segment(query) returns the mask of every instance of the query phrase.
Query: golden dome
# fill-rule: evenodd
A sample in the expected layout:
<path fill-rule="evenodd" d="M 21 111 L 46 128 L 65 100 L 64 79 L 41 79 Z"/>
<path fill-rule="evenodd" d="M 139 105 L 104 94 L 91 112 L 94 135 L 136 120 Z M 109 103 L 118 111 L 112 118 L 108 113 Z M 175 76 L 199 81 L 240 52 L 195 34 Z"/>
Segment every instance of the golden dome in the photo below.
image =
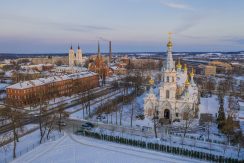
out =
<path fill-rule="evenodd" d="M 187 75 L 187 78 L 185 82 L 185 86 L 189 86 L 190 84 L 188 77 Z"/>
<path fill-rule="evenodd" d="M 182 65 L 180 63 L 180 59 L 178 59 L 178 63 L 176 67 L 178 68 L 176 69 L 181 69 L 182 67 Z"/>
<path fill-rule="evenodd" d="M 154 80 L 151 78 L 149 81 L 150 86 L 151 85 L 154 85 Z"/>
<path fill-rule="evenodd" d="M 168 34 L 168 40 L 167 47 L 172 47 L 173 45 L 172 40 L 172 36 L 171 38 L 172 33 L 170 31 Z"/>
<path fill-rule="evenodd" d="M 184 64 L 184 69 L 185 73 L 187 70 L 187 66 L 188 65 Z"/>
<path fill-rule="evenodd" d="M 194 69 L 192 67 L 192 70 L 190 74 L 191 77 L 194 77 Z"/>
<path fill-rule="evenodd" d="M 167 47 L 172 47 L 173 45 L 173 44 L 170 40 L 167 44 Z"/>

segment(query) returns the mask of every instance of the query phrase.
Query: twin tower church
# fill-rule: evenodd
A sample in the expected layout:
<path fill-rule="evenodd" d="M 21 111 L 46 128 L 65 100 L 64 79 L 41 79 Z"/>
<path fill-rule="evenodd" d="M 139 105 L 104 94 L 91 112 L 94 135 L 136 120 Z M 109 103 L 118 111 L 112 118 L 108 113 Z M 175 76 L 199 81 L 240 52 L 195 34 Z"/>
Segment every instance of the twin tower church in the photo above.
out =
<path fill-rule="evenodd" d="M 151 86 L 150 91 L 144 99 L 144 113 L 145 117 L 152 118 L 158 117 L 161 122 L 168 123 L 174 121 L 185 120 L 189 118 L 193 118 L 197 115 L 198 109 L 198 89 L 194 81 L 194 75 L 193 68 L 190 74 L 190 82 L 189 77 L 187 72 L 187 68 L 186 64 L 182 70 L 182 66 L 179 61 L 175 69 L 175 62 L 173 61 L 172 52 L 173 42 L 172 44 L 171 36 L 169 36 L 169 40 L 167 46 L 167 58 L 164 63 L 161 71 L 162 77 L 159 87 L 155 88 L 159 90 L 159 95 L 155 95 L 153 87 L 154 81 L 152 78 L 149 82 Z"/>
<path fill-rule="evenodd" d="M 82 59 L 82 52 L 79 45 L 78 44 L 78 48 L 76 54 L 75 53 L 71 45 L 71 48 L 70 46 L 69 55 L 69 65 L 70 67 L 77 66 L 78 66 L 82 65 L 83 60 Z"/>

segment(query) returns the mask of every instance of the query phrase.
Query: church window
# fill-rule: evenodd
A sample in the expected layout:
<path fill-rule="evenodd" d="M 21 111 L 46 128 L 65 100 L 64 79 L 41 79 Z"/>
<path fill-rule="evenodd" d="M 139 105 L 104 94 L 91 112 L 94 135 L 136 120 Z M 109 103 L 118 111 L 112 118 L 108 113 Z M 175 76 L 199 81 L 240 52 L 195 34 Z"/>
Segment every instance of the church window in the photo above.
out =
<path fill-rule="evenodd" d="M 174 82 L 174 77 L 172 77 L 172 82 Z"/>
<path fill-rule="evenodd" d="M 168 99 L 170 97 L 170 93 L 169 90 L 166 90 L 166 98 Z"/>
<path fill-rule="evenodd" d="M 176 117 L 180 116 L 179 115 L 179 113 L 176 113 Z"/>
<path fill-rule="evenodd" d="M 169 82 L 169 77 L 167 75 L 167 82 Z"/>

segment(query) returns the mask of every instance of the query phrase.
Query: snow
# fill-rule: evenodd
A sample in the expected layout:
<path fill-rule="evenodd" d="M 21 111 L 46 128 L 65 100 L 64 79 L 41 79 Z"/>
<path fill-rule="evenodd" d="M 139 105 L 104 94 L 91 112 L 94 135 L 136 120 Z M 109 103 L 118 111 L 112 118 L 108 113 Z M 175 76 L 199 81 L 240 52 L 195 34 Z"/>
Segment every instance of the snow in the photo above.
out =
<path fill-rule="evenodd" d="M 233 78 L 237 79 L 236 80 L 244 81 L 244 76 L 237 76 Z"/>
<path fill-rule="evenodd" d="M 34 80 L 26 81 L 17 83 L 13 85 L 7 87 L 7 88 L 18 89 L 24 89 L 33 87 L 47 84 L 64 80 L 75 79 L 84 78 L 90 76 L 96 75 L 97 74 L 89 71 L 86 72 L 84 72 L 68 75 L 58 76 L 54 76 L 46 78 L 41 78 Z"/>
<path fill-rule="evenodd" d="M 5 72 L 5 73 L 4 77 L 12 77 L 13 73 L 13 71 L 9 71 Z"/>
<path fill-rule="evenodd" d="M 41 131 L 37 130 L 33 132 L 20 138 L 19 141 L 20 142 L 17 142 L 16 154 L 17 156 L 18 157 L 27 152 L 33 149 L 39 145 L 40 133 L 40 132 Z M 13 143 L 11 143 L 1 147 L 0 150 L 0 162 L 4 162 L 7 161 L 7 162 L 11 161 L 13 157 L 12 153 L 13 149 Z M 63 135 L 61 135 L 56 131 L 55 131 L 49 135 L 54 140 Z M 47 142 L 53 140 L 45 140 L 44 138 L 44 142 Z"/>
<path fill-rule="evenodd" d="M 41 163 L 43 162 L 48 163 L 57 162 L 61 163 L 74 162 L 80 162 L 84 163 L 97 162 L 101 163 L 114 162 L 120 163 L 124 162 L 128 163 L 143 162 L 189 162 L 203 162 L 198 160 L 190 159 L 183 157 L 167 154 L 159 152 L 151 151 L 144 149 L 137 148 L 124 145 L 107 142 L 79 136 L 67 134 L 65 136 L 57 141 L 44 144 L 40 146 L 34 150 L 13 161 L 13 163 L 21 163 L 30 162 Z"/>
<path fill-rule="evenodd" d="M 218 97 L 216 95 L 212 95 L 212 96 L 207 98 L 201 97 L 200 99 L 199 112 L 199 116 L 202 113 L 209 113 L 213 115 L 214 116 L 218 113 L 219 107 Z M 228 96 L 225 96 L 224 101 L 224 107 L 225 111 L 227 111 L 228 101 Z"/>
<path fill-rule="evenodd" d="M 0 83 L 0 90 L 5 90 L 6 88 L 9 84 L 4 83 Z"/>

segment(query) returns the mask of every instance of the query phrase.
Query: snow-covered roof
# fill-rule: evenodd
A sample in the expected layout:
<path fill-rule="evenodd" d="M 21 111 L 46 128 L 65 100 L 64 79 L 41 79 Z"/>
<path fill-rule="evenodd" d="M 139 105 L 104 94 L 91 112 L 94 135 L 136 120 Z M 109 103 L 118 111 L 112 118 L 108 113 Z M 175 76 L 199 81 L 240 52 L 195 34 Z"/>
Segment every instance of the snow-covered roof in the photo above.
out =
<path fill-rule="evenodd" d="M 96 73 L 88 71 L 84 72 L 69 75 L 55 76 L 50 77 L 46 78 L 41 78 L 34 80 L 26 81 L 17 83 L 13 85 L 6 87 L 9 89 L 25 89 L 37 86 L 39 86 L 47 84 L 64 80 L 73 79 L 83 78 L 86 77 L 96 75 Z"/>
<path fill-rule="evenodd" d="M 9 84 L 4 83 L 0 83 L 0 90 L 5 90 L 6 88 Z"/>
<path fill-rule="evenodd" d="M 177 70 L 177 77 L 176 82 L 178 86 L 183 86 L 184 85 L 186 80 L 187 74 L 186 74 L 182 71 L 178 72 Z"/>
<path fill-rule="evenodd" d="M 244 81 L 244 76 L 237 76 L 233 78 L 237 79 L 236 80 Z"/>

